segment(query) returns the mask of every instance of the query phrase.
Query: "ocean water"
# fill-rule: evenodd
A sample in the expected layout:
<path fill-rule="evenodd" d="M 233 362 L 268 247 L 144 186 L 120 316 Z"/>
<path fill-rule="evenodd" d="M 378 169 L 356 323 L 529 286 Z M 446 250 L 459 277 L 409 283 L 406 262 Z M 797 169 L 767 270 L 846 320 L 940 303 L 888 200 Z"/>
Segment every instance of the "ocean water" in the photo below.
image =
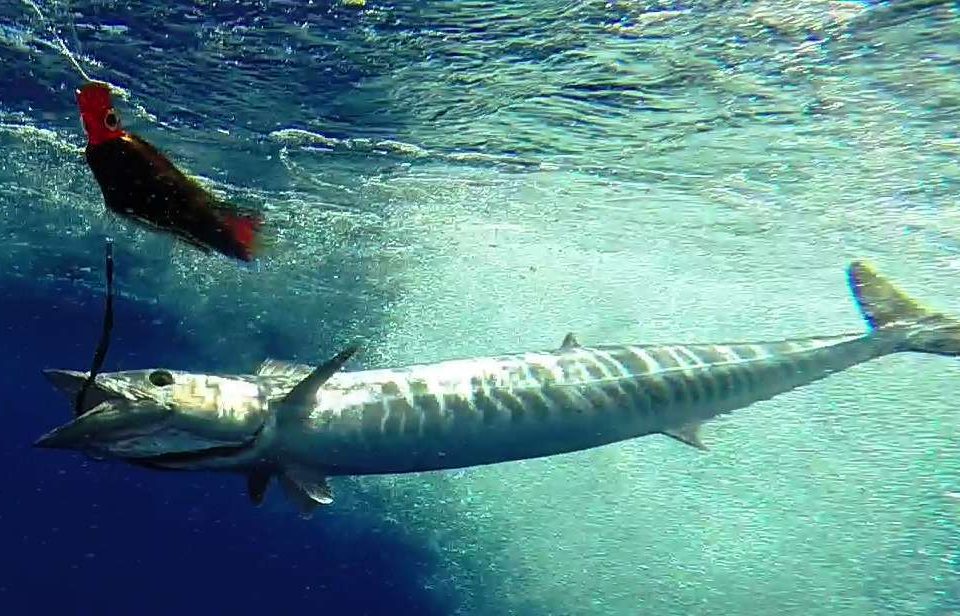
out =
<path fill-rule="evenodd" d="M 657 435 L 564 456 L 448 472 L 332 480 L 336 502 L 304 521 L 274 488 L 260 508 L 249 505 L 239 476 L 152 472 L 30 446 L 38 436 L 69 418 L 70 406 L 40 375 L 43 368 L 87 369 L 101 328 L 104 238 L 116 241 L 118 300 L 115 334 L 104 370 L 164 367 L 202 371 L 250 371 L 265 357 L 318 363 L 357 339 L 365 345 L 357 366 L 372 367 L 553 347 L 571 330 L 585 343 L 736 340 L 836 333 L 863 328 L 845 285 L 844 265 L 863 257 L 924 302 L 960 315 L 960 132 L 960 11 L 954 2 L 725 1 L 367 1 L 363 8 L 315 0 L 154 2 L 4 0 L 0 5 L 0 233 L 2 405 L 0 409 L 0 611 L 4 614 L 275 614 L 761 615 L 947 615 L 960 613 L 960 364 L 947 358 L 902 354 L 881 359 L 706 424 L 704 453 Z M 85 71 L 124 90 L 119 104 L 125 123 L 224 195 L 264 209 L 279 233 L 274 250 L 252 267 L 208 256 L 110 217 L 81 154 L 84 141 L 72 96 L 81 79 L 56 40 L 61 37 Z"/>

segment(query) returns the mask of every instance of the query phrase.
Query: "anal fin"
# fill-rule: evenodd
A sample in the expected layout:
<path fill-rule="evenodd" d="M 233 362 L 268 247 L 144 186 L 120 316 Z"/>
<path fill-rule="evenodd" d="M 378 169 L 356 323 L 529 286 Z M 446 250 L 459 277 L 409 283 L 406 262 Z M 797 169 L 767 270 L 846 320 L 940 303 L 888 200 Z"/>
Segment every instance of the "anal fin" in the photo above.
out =
<path fill-rule="evenodd" d="M 700 432 L 701 422 L 691 422 L 677 428 L 673 428 L 661 431 L 663 434 L 683 443 L 701 450 L 706 451 L 707 447 L 703 443 L 700 438 Z"/>

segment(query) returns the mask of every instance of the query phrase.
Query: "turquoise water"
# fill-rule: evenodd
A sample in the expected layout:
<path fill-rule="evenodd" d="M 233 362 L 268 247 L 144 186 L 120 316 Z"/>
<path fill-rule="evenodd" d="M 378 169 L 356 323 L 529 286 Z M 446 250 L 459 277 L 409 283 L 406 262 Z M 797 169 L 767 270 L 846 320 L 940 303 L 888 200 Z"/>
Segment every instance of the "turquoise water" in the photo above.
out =
<path fill-rule="evenodd" d="M 86 369 L 99 326 L 103 238 L 115 238 L 126 331 L 119 326 L 107 369 L 166 367 L 210 371 L 249 371 L 266 356 L 317 363 L 356 338 L 366 345 L 359 364 L 369 367 L 553 347 L 571 330 L 585 343 L 736 340 L 827 334 L 863 328 L 845 285 L 844 266 L 854 258 L 868 258 L 906 290 L 941 309 L 960 314 L 957 189 L 960 178 L 960 11 L 952 2 L 368 2 L 362 9 L 316 2 L 42 3 L 44 21 L 27 4 L 11 0 L 0 6 L 0 242 L 0 268 L 6 287 L 41 304 L 83 304 L 90 315 L 40 346 L 27 334 L 49 326 L 7 316 L 4 343 L 19 402 L 8 409 L 21 440 L 4 440 L 4 454 L 19 474 L 2 503 L 28 507 L 34 491 L 74 490 L 73 507 L 98 506 L 102 516 L 123 517 L 131 500 L 158 505 L 162 516 L 201 520 L 166 532 L 163 540 L 219 564 L 217 542 L 191 543 L 216 524 L 230 524 L 239 542 L 270 527 L 280 545 L 308 543 L 323 553 L 322 525 L 351 536 L 397 536 L 424 555 L 391 561 L 427 601 L 443 598 L 437 614 L 952 614 L 960 611 L 960 430 L 953 398 L 960 382 L 960 364 L 943 358 L 901 355 L 881 359 L 706 425 L 706 454 L 655 436 L 570 455 L 453 472 L 332 480 L 337 502 L 317 519 L 302 522 L 277 491 L 253 514 L 234 478 L 166 476 L 84 462 L 83 474 L 69 472 L 80 458 L 29 449 L 29 442 L 67 417 L 69 411 L 25 358 L 40 355 L 41 367 Z M 120 105 L 126 124 L 227 195 L 264 209 L 280 231 L 276 248 L 255 267 L 205 256 L 109 217 L 82 157 L 83 137 L 72 99 L 79 76 L 53 40 L 55 27 L 87 71 L 129 92 Z M 365 564 L 342 551 L 311 573 L 317 582 L 297 593 L 264 569 L 259 590 L 281 611 L 356 605 L 355 590 L 319 589 L 330 570 L 360 576 Z M 0 602 L 23 614 L 26 589 L 74 562 L 67 554 L 0 586 Z M 292 551 L 260 542 L 251 562 L 290 571 L 304 565 Z M 225 601 L 245 613 L 223 587 L 199 587 L 176 608 Z M 107 578 L 122 571 L 121 549 L 99 547 L 111 555 L 80 565 Z M 130 595 L 169 592 L 169 581 L 148 576 L 124 583 Z M 91 530 L 66 518 L 57 532 L 80 544 Z M 186 481 L 203 501 L 169 501 Z M 26 540 L 9 553 L 26 559 L 37 547 Z M 5 537 L 43 535 L 28 522 Z M 387 593 L 373 580 L 364 593 Z"/>

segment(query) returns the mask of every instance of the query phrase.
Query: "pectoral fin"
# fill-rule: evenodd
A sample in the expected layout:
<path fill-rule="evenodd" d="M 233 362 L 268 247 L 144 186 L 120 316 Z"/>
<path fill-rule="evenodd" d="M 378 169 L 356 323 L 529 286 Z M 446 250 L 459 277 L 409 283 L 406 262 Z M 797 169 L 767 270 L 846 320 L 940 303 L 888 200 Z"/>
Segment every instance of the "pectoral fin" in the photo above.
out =
<path fill-rule="evenodd" d="M 279 476 L 279 481 L 288 498 L 296 505 L 304 517 L 309 517 L 318 505 L 330 505 L 333 501 L 332 491 L 325 476 L 295 468 L 286 468 Z"/>
<path fill-rule="evenodd" d="M 701 450 L 707 451 L 707 447 L 703 443 L 700 438 L 700 422 L 692 422 L 680 427 L 662 431 L 662 433 L 681 442 Z"/>
<path fill-rule="evenodd" d="M 247 475 L 247 491 L 250 501 L 255 505 L 259 506 L 263 501 L 271 477 L 268 472 L 253 471 Z"/>

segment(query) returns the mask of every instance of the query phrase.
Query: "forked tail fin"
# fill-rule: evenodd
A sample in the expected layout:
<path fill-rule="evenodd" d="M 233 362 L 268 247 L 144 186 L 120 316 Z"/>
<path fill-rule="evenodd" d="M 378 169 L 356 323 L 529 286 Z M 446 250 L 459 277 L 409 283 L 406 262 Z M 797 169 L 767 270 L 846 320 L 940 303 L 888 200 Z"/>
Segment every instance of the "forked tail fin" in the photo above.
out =
<path fill-rule="evenodd" d="M 891 330 L 903 333 L 903 340 L 897 350 L 927 353 L 949 356 L 960 356 L 960 320 L 925 308 L 901 291 L 867 264 L 859 261 L 850 264 L 848 268 L 848 279 L 850 287 L 862 314 L 872 330 Z"/>

